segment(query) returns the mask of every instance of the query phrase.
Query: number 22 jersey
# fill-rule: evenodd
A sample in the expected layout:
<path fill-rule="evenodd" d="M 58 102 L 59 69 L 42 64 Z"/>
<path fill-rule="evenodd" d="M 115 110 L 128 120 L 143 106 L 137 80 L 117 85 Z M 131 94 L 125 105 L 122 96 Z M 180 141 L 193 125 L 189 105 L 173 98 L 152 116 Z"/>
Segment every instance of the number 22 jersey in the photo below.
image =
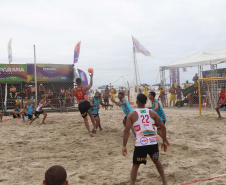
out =
<path fill-rule="evenodd" d="M 154 145 L 158 143 L 155 130 L 155 121 L 151 118 L 149 113 L 149 109 L 145 108 L 141 108 L 143 109 L 138 109 L 134 110 L 136 111 L 138 115 L 138 119 L 134 124 L 133 122 L 133 127 L 136 134 L 136 139 L 135 146 L 139 146 Z"/>

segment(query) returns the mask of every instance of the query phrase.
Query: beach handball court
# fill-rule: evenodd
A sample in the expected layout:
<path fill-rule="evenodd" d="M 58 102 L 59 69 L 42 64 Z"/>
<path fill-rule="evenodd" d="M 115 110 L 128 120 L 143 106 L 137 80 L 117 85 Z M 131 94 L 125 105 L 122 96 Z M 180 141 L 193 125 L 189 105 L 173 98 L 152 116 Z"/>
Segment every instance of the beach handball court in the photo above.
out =
<path fill-rule="evenodd" d="M 131 168 L 135 137 L 131 133 L 127 147 L 128 151 L 128 157 L 123 157 L 121 153 L 122 147 L 123 127 L 122 120 L 124 115 L 118 107 L 113 110 L 100 110 L 100 117 L 103 131 L 98 131 L 94 138 L 90 138 L 85 127 L 79 112 L 71 113 L 49 113 L 46 121 L 47 125 L 41 125 L 42 116 L 31 125 L 20 120 L 15 120 L 3 121 L 0 125 L 0 138 L 1 142 L 0 149 L 0 185 L 41 185 L 44 178 L 45 171 L 52 165 L 61 165 L 66 169 L 68 176 L 69 184 L 74 185 L 78 184 L 97 185 L 127 185 L 130 181 L 130 172 Z M 198 116 L 198 109 L 179 110 L 178 108 L 174 108 L 170 109 L 166 108 L 165 111 L 168 119 L 166 126 L 168 139 L 172 144 L 165 154 L 160 148 L 160 160 L 165 168 L 165 172 L 169 185 L 193 184 L 198 185 L 226 185 L 226 179 L 226 118 L 217 121 L 217 114 L 211 114 L 204 116 Z M 141 165 L 138 174 L 137 185 L 161 185 L 161 179 L 153 163 L 149 159 L 146 166 Z M 161 138 L 158 143 L 162 143 Z"/>

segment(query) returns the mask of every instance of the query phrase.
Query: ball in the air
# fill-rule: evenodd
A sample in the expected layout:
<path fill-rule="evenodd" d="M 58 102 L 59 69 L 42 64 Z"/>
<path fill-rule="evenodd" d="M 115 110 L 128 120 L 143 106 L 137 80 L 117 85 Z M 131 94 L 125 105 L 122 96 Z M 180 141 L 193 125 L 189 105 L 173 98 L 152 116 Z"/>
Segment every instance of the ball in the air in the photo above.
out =
<path fill-rule="evenodd" d="M 93 73 L 93 68 L 89 68 L 88 71 L 89 73 Z"/>

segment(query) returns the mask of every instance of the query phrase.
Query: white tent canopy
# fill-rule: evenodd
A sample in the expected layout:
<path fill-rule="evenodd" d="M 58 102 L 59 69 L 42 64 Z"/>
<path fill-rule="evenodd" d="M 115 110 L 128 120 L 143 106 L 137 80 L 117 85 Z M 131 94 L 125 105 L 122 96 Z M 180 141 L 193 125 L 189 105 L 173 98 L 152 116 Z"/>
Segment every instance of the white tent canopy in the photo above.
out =
<path fill-rule="evenodd" d="M 180 68 L 198 66 L 208 65 L 212 64 L 212 65 L 216 64 L 225 63 L 226 61 L 226 49 L 217 49 L 219 50 L 215 50 L 209 51 L 199 52 L 190 56 L 180 60 L 167 66 L 162 66 L 161 68 L 167 69 L 174 68 Z"/>

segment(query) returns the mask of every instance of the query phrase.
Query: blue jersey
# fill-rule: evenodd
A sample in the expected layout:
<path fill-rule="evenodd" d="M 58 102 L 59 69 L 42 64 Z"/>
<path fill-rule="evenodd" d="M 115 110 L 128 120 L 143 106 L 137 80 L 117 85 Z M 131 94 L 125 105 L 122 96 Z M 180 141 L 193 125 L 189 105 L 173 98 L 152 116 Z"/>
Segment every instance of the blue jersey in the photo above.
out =
<path fill-rule="evenodd" d="M 158 101 L 158 100 L 155 99 L 152 103 L 152 111 L 155 107 L 154 102 L 157 102 L 158 102 L 159 107 L 156 111 L 155 109 L 155 111 L 160 118 L 161 120 L 166 122 L 167 121 L 166 116 L 159 102 Z"/>
<path fill-rule="evenodd" d="M 27 114 L 32 115 L 33 115 L 33 108 L 32 103 L 31 105 L 27 105 Z"/>
<path fill-rule="evenodd" d="M 97 115 L 98 113 L 99 108 L 99 104 L 93 107 L 92 108 L 92 113 L 93 115 Z M 94 101 L 93 104 L 97 104 L 97 103 L 101 101 L 98 99 L 96 101 L 95 97 L 93 97 Z"/>
<path fill-rule="evenodd" d="M 122 98 L 121 103 L 123 103 L 123 99 L 125 99 L 126 101 L 126 105 L 121 105 L 121 106 L 123 110 L 123 111 L 126 115 L 127 117 L 132 111 L 133 113 L 133 110 L 130 105 L 129 102 L 124 98 Z"/>

